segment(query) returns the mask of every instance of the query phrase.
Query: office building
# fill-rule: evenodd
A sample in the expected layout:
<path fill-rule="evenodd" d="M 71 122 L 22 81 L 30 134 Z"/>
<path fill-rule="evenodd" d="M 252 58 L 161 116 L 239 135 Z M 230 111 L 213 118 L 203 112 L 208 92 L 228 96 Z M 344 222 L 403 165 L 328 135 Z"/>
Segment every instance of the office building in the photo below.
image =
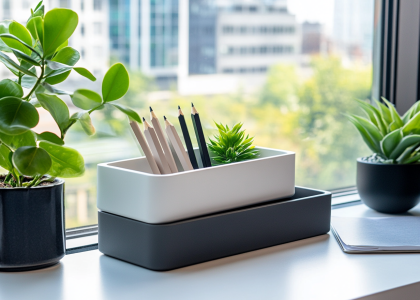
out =
<path fill-rule="evenodd" d="M 221 7 L 217 19 L 217 72 L 226 74 L 237 73 L 265 73 L 271 65 L 284 62 L 291 63 L 298 63 L 301 46 L 301 29 L 294 15 L 290 14 L 287 9 L 286 1 L 278 1 L 267 4 L 259 1 L 249 1 L 247 2 L 237 2 Z"/>
<path fill-rule="evenodd" d="M 188 47 L 189 51 L 188 56 L 188 72 L 190 75 L 197 74 L 211 74 L 216 73 L 216 31 L 217 9 L 215 1 L 203 0 L 189 0 L 189 16 L 188 39 L 189 44 Z"/>
<path fill-rule="evenodd" d="M 105 74 L 109 66 L 109 56 L 110 58 L 109 48 L 108 1 L 98 0 L 49 0 L 44 2 L 47 10 L 56 7 L 61 7 L 70 8 L 77 12 L 79 16 L 79 24 L 76 30 L 70 40 L 69 45 L 80 51 L 81 58 L 78 64 L 89 69 L 96 76 L 100 78 Z"/>
<path fill-rule="evenodd" d="M 318 54 L 322 52 L 323 45 L 325 42 L 323 32 L 323 28 L 322 24 L 318 23 L 313 23 L 305 21 L 301 26 L 302 31 L 302 35 L 301 54 Z"/>
<path fill-rule="evenodd" d="M 350 60 L 358 60 L 367 63 L 371 63 L 371 51 L 373 40 L 373 24 L 374 0 L 335 0 L 334 5 L 334 15 L 333 38 L 335 44 L 334 47 L 339 54 Z"/>
<path fill-rule="evenodd" d="M 108 2 L 100 0 L 48 0 L 43 2 L 47 10 L 57 7 L 71 8 L 78 13 L 79 19 L 79 23 L 75 31 L 69 41 L 69 46 L 73 47 L 79 51 L 81 56 L 78 65 L 89 69 L 95 76 L 100 77 L 104 75 L 109 66 L 109 47 Z M 9 19 L 18 21 L 20 23 L 25 24 L 27 19 L 30 14 L 30 8 L 34 8 L 38 1 L 20 0 L 1 0 L 0 19 Z M 10 75 L 7 69 L 0 74 L 3 78 Z"/>
<path fill-rule="evenodd" d="M 176 75 L 178 62 L 178 0 L 110 0 L 110 12 L 109 10 L 110 28 L 111 56 L 113 60 L 117 60 L 126 64 L 133 70 L 139 70 L 148 75 L 156 77 L 172 77 Z"/>

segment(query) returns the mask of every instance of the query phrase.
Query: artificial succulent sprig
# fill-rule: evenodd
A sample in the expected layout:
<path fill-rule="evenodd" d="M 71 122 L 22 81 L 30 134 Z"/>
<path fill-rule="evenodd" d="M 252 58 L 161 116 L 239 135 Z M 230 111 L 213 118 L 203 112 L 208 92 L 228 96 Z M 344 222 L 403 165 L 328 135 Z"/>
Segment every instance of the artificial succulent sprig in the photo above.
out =
<path fill-rule="evenodd" d="M 228 125 L 224 126 L 215 122 L 219 132 L 219 136 L 215 136 L 213 141 L 210 137 L 208 147 L 213 155 L 212 159 L 217 163 L 222 164 L 227 164 L 257 158 L 260 152 L 252 145 L 254 138 L 247 135 L 245 137 L 245 130 L 241 130 L 243 123 L 237 123 L 231 130 Z"/>

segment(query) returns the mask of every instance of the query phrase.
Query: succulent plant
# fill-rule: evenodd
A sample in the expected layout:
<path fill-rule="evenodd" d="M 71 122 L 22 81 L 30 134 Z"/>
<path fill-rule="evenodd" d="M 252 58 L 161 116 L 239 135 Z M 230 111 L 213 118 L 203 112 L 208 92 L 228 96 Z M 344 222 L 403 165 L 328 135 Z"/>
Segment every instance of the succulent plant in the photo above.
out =
<path fill-rule="evenodd" d="M 366 118 L 355 115 L 349 115 L 347 116 L 357 129 L 368 147 L 375 153 L 372 156 L 364 159 L 368 161 L 393 164 L 407 164 L 420 162 L 420 102 L 415 103 L 403 116 L 399 115 L 392 103 L 382 97 L 385 104 L 375 100 L 376 107 L 364 101 L 357 100 L 366 114 Z"/>
<path fill-rule="evenodd" d="M 210 139 L 208 146 L 213 155 L 212 159 L 217 163 L 222 164 L 227 164 L 257 158 L 260 152 L 252 145 L 254 137 L 245 136 L 245 130 L 240 131 L 243 125 L 242 123 L 237 123 L 231 130 L 227 125 L 224 126 L 215 122 L 219 132 L 219 136 L 214 136 L 214 140 Z"/>

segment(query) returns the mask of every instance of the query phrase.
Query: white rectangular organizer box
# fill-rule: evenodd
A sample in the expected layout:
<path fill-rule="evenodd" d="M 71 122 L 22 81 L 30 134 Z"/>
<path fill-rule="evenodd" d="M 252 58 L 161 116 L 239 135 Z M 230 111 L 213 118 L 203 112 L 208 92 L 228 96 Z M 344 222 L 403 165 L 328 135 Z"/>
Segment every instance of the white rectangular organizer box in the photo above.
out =
<path fill-rule="evenodd" d="M 153 174 L 145 157 L 100 164 L 98 166 L 98 186 L 97 205 L 99 210 L 151 224 L 167 223 L 259 203 L 266 201 L 294 196 L 295 190 L 295 153 L 288 151 L 256 147 L 260 150 L 259 158 L 247 161 L 171 174 L 159 175 Z M 195 150 L 197 161 L 201 163 L 198 149 Z"/>

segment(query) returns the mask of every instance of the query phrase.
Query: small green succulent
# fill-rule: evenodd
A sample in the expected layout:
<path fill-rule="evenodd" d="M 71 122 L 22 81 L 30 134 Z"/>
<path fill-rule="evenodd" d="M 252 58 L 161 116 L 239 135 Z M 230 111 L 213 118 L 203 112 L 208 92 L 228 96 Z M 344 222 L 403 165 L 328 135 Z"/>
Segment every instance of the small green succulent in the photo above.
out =
<path fill-rule="evenodd" d="M 371 162 L 393 164 L 405 164 L 418 163 L 420 160 L 420 101 L 415 103 L 402 117 L 398 114 L 392 103 L 382 97 L 385 104 L 376 101 L 376 107 L 370 104 L 361 100 L 357 100 L 366 114 L 366 118 L 354 115 L 347 116 L 357 129 L 367 145 L 372 151 L 374 155 L 362 159 Z"/>
<path fill-rule="evenodd" d="M 249 138 L 249 134 L 245 136 L 245 130 L 240 131 L 243 125 L 242 123 L 238 123 L 231 129 L 227 126 L 214 122 L 219 131 L 219 136 L 214 136 L 214 140 L 210 139 L 208 146 L 213 155 L 212 159 L 217 163 L 222 164 L 227 164 L 257 158 L 260 152 L 252 145 L 254 137 Z"/>

